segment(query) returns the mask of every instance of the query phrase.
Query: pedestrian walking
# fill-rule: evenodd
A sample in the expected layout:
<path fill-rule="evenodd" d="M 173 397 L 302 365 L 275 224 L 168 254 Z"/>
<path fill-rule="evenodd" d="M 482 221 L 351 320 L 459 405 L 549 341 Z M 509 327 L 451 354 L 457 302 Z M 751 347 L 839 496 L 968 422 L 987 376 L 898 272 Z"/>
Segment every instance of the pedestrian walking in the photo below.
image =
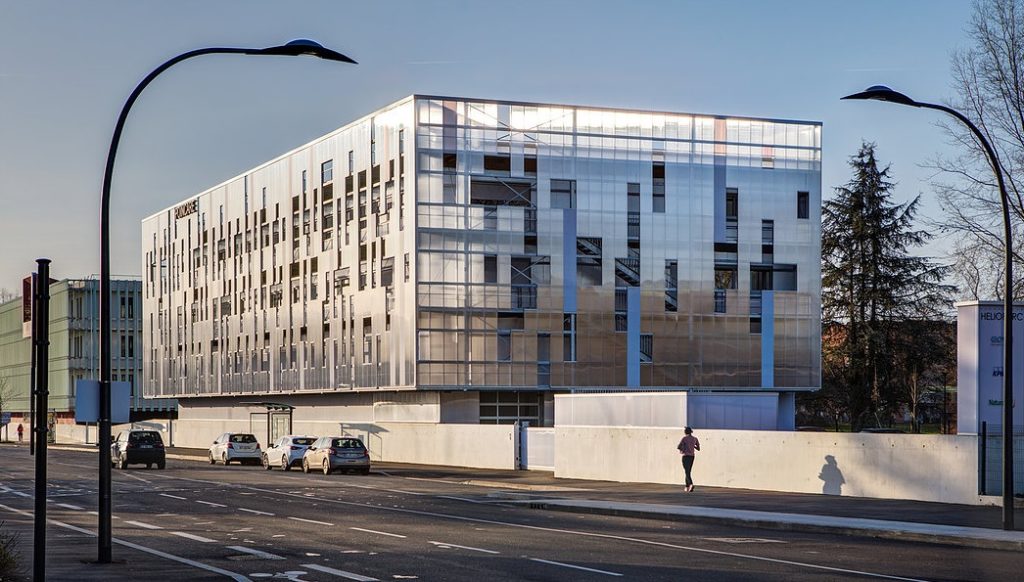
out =
<path fill-rule="evenodd" d="M 684 431 L 685 435 L 676 447 L 682 455 L 682 463 L 685 473 L 685 491 L 690 492 L 694 491 L 694 486 L 691 474 L 692 469 L 695 458 L 695 452 L 700 450 L 700 444 L 698 439 L 692 435 L 693 431 L 691 427 L 685 427 Z"/>
<path fill-rule="evenodd" d="M 23 424 L 19 423 L 17 427 L 17 431 L 18 439 L 19 443 L 23 442 L 23 437 L 24 429 Z"/>

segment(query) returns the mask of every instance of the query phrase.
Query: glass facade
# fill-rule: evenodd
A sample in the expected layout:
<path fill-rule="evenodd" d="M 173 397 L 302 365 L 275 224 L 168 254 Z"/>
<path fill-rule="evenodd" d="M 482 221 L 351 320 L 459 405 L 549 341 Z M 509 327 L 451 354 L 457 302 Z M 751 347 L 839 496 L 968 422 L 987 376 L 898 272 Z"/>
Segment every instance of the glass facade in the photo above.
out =
<path fill-rule="evenodd" d="M 416 96 L 399 102 L 144 221 L 145 384 L 153 396 L 398 389 L 553 390 L 575 388 L 811 389 L 820 386 L 820 124 L 811 123 Z"/>

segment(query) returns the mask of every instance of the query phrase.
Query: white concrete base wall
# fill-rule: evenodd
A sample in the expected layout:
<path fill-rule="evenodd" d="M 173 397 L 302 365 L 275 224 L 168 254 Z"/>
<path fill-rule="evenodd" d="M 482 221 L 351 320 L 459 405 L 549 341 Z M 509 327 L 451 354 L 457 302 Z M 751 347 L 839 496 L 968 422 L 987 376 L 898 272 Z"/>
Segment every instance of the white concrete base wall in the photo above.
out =
<path fill-rule="evenodd" d="M 96 444 L 98 437 L 98 427 L 94 425 L 62 424 L 56 424 L 56 444 Z M 112 426 L 111 434 L 115 437 L 122 431 L 132 429 L 156 430 L 160 433 L 165 444 L 170 444 L 172 435 L 172 420 L 157 420 L 155 421 L 142 421 L 129 424 L 118 424 Z"/>
<path fill-rule="evenodd" d="M 381 461 L 516 470 L 515 441 L 515 425 L 384 423 L 372 424 L 350 424 L 345 427 L 345 435 L 360 437 L 370 450 L 372 459 Z"/>
<path fill-rule="evenodd" d="M 903 435 L 722 430 L 700 430 L 695 433 L 702 446 L 694 466 L 693 475 L 696 484 L 737 488 L 970 504 L 980 504 L 977 488 L 978 455 L 976 438 L 969 436 L 930 435 Z M 635 482 L 683 483 L 683 471 L 676 447 L 683 433 L 680 429 L 658 428 L 572 427 L 556 427 L 555 477 Z M 835 467 L 829 468 L 826 456 L 834 457 Z"/>

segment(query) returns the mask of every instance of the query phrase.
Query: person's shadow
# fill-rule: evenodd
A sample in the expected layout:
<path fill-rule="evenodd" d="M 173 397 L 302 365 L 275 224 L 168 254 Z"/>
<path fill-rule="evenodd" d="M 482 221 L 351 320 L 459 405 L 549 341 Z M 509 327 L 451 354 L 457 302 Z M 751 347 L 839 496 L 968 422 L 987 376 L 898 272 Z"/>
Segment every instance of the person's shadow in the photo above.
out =
<path fill-rule="evenodd" d="M 845 480 L 837 464 L 835 457 L 831 455 L 825 455 L 825 462 L 817 478 L 823 481 L 822 493 L 826 495 L 842 495 L 841 487 L 845 484 Z"/>

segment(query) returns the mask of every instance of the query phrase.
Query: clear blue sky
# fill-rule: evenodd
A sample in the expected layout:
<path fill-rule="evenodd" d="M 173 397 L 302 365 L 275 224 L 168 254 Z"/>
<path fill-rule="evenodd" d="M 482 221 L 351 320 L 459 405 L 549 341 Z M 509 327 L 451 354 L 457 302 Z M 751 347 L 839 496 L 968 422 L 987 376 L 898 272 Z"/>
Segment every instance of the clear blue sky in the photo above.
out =
<path fill-rule="evenodd" d="M 136 83 L 155 66 L 179 52 L 210 45 L 266 46 L 301 37 L 313 38 L 360 61 L 356 68 L 311 59 L 211 56 L 180 64 L 153 83 L 134 108 L 122 141 L 113 187 L 113 272 L 134 275 L 140 271 L 139 236 L 141 218 L 338 127 L 395 99 L 417 93 L 814 120 L 823 121 L 823 186 L 826 194 L 850 177 L 845 162 L 863 139 L 877 142 L 881 159 L 892 163 L 901 201 L 920 193 L 932 197 L 923 163 L 946 149 L 932 113 L 884 104 L 839 102 L 838 97 L 882 82 L 922 100 L 942 100 L 950 95 L 949 55 L 968 43 L 964 30 L 972 9 L 967 0 L 751 1 L 468 2 L 416 0 L 406 2 L 116 1 L 65 2 L 0 0 L 0 286 L 15 290 L 38 256 L 52 258 L 55 277 L 81 277 L 98 272 L 98 197 L 106 151 L 118 110 Z M 937 216 L 939 207 L 929 202 L 925 212 Z M 941 243 L 928 249 L 935 254 L 948 246 Z"/>

